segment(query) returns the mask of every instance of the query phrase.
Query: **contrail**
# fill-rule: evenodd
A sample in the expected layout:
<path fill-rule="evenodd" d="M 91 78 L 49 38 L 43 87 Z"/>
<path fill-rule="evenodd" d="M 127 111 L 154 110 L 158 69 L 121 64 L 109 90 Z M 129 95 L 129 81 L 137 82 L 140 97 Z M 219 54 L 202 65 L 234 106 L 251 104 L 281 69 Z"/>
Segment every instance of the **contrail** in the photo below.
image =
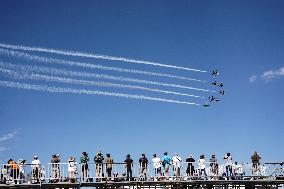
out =
<path fill-rule="evenodd" d="M 174 91 L 161 90 L 159 89 L 145 87 L 133 85 L 127 85 L 114 83 L 106 82 L 100 82 L 85 80 L 81 80 L 69 78 L 61 77 L 55 77 L 46 75 L 30 73 L 30 74 L 26 72 L 20 75 L 19 73 L 12 70 L 8 70 L 0 68 L 0 71 L 2 71 L 11 75 L 15 77 L 15 79 L 19 79 L 42 80 L 52 82 L 67 83 L 71 84 L 86 85 L 96 86 L 103 87 L 122 88 L 128 89 L 132 89 L 149 91 L 162 93 L 178 95 L 192 97 L 199 98 L 203 98 L 205 97 L 190 94 L 174 92 Z"/>
<path fill-rule="evenodd" d="M 82 52 L 65 50 L 52 49 L 48 48 L 32 47 L 17 45 L 12 45 L 0 43 L 0 46 L 4 48 L 19 50 L 30 51 L 42 52 L 70 56 L 75 56 L 80 57 L 91 58 L 107 60 L 124 62 L 131 63 L 141 64 L 154 66 L 170 68 L 183 70 L 199 72 L 207 72 L 207 71 L 196 69 L 189 68 L 176 66 L 172 65 L 163 64 L 149 61 L 132 59 L 121 57 L 116 57 L 107 55 L 103 55 L 91 53 Z"/>
<path fill-rule="evenodd" d="M 202 105 L 196 103 L 190 102 L 182 101 L 167 99 L 152 97 L 141 95 L 136 95 L 121 93 L 115 93 L 104 91 L 90 90 L 80 89 L 68 88 L 64 88 L 52 86 L 52 87 L 44 85 L 35 85 L 26 83 L 22 83 L 10 81 L 0 81 L 0 86 L 12 88 L 23 89 L 39 91 L 54 93 L 68 93 L 79 94 L 94 95 L 109 96 L 125 98 L 130 99 L 136 99 L 143 100 L 158 101 L 162 102 L 173 103 L 191 105 L 201 106 Z"/>
<path fill-rule="evenodd" d="M 170 87 L 187 89 L 192 90 L 194 90 L 206 92 L 217 92 L 215 91 L 206 89 L 198 88 L 187 86 L 169 83 L 151 81 L 147 80 L 143 80 L 118 76 L 120 77 L 110 75 L 102 74 L 97 74 L 85 72 L 68 71 L 63 69 L 50 68 L 48 67 L 36 66 L 24 65 L 26 66 L 20 65 L 14 65 L 9 63 L 5 63 L 0 61 L 0 65 L 4 66 L 5 68 L 14 69 L 20 69 L 29 72 L 29 71 L 33 71 L 48 74 L 58 75 L 62 75 L 70 77 L 75 77 L 73 76 L 79 77 L 86 78 L 84 77 L 90 78 L 103 79 L 119 81 L 146 84 L 160 86 Z"/>
<path fill-rule="evenodd" d="M 152 76 L 165 77 L 177 79 L 193 81 L 202 82 L 207 82 L 202 80 L 193 78 L 177 76 L 169 74 L 151 72 L 139 70 L 132 69 L 128 69 L 116 67 L 98 65 L 90 63 L 71 61 L 41 56 L 33 55 L 27 53 L 10 50 L 7 50 L 0 48 L 0 53 L 10 56 L 27 59 L 27 60 L 38 61 L 40 62 L 53 64 L 53 63 L 66 65 L 71 66 L 83 67 L 84 68 L 97 69 L 111 71 L 123 72 L 128 73 L 136 74 L 140 74 Z"/>

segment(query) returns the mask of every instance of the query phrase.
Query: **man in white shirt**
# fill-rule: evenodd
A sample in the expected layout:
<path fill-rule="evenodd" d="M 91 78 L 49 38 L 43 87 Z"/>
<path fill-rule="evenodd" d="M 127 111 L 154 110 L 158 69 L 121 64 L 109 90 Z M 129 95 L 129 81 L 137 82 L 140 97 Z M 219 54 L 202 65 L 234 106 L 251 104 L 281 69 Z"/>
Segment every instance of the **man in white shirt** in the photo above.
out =
<path fill-rule="evenodd" d="M 38 160 L 38 156 L 34 156 L 34 157 L 31 163 L 32 173 L 32 183 L 36 183 L 39 182 L 40 168 L 40 160 Z"/>
<path fill-rule="evenodd" d="M 182 158 L 177 155 L 179 154 L 175 154 L 175 155 L 172 159 L 173 166 L 174 172 L 174 176 L 178 177 L 180 176 L 180 172 L 181 166 Z"/>
<path fill-rule="evenodd" d="M 154 170 L 155 172 L 155 177 L 159 176 L 158 175 L 159 173 L 161 177 L 162 174 L 161 169 L 161 159 L 156 156 L 156 154 L 154 154 L 153 157 L 152 161 Z"/>

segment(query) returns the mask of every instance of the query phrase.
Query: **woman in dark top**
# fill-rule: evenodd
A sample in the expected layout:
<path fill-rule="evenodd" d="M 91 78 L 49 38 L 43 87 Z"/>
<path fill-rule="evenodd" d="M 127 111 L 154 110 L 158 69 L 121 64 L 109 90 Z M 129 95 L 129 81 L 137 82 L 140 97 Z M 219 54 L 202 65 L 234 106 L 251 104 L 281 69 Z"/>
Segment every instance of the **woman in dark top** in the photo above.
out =
<path fill-rule="evenodd" d="M 187 163 L 188 161 L 188 166 L 186 172 L 188 176 L 194 176 L 194 167 L 193 162 L 194 164 L 195 160 L 191 154 L 186 160 Z"/>

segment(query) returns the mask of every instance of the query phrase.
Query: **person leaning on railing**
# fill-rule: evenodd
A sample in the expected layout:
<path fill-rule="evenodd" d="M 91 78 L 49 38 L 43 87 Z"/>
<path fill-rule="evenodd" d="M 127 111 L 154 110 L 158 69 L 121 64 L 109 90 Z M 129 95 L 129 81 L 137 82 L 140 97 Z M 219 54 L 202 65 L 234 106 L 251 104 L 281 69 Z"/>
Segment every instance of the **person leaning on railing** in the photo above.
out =
<path fill-rule="evenodd" d="M 9 159 L 8 164 L 8 165 L 10 168 L 10 177 L 13 178 L 15 184 L 17 184 L 17 180 L 19 173 L 19 169 L 17 164 L 11 159 Z"/>
<path fill-rule="evenodd" d="M 129 153 L 126 157 L 125 162 L 124 160 L 126 169 L 127 180 L 132 180 L 132 173 L 133 161 L 130 157 L 130 155 Z"/>
<path fill-rule="evenodd" d="M 195 160 L 192 155 L 188 155 L 190 156 L 186 159 L 187 164 L 188 162 L 187 171 L 186 169 L 187 176 L 194 176 L 194 170 L 195 172 L 194 168 L 195 169 L 193 164 L 195 161 Z"/>

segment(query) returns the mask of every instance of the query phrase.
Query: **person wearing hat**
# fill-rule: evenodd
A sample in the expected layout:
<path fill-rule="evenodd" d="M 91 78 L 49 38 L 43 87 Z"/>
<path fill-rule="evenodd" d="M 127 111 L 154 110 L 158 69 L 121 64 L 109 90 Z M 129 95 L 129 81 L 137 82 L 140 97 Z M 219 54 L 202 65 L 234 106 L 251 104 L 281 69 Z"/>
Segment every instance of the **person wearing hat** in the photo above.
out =
<path fill-rule="evenodd" d="M 159 176 L 158 175 L 159 173 L 161 177 L 162 174 L 161 169 L 161 159 L 159 157 L 158 158 L 156 154 L 153 154 L 153 158 L 152 161 L 155 174 L 155 177 Z"/>
<path fill-rule="evenodd" d="M 112 174 L 113 159 L 111 158 L 110 154 L 106 154 L 106 161 L 105 159 L 106 166 L 106 170 L 108 178 L 111 178 Z"/>
<path fill-rule="evenodd" d="M 89 171 L 88 166 L 89 158 L 87 153 L 86 152 L 82 152 L 82 154 L 80 158 L 81 167 L 82 175 L 82 181 L 84 182 L 88 181 L 86 180 L 88 177 L 88 169 Z"/>
<path fill-rule="evenodd" d="M 189 155 L 187 159 L 186 160 L 187 164 L 188 162 L 187 171 L 186 169 L 187 176 L 194 176 L 194 167 L 193 162 L 194 164 L 195 160 L 192 155 Z"/>
<path fill-rule="evenodd" d="M 39 177 L 40 173 L 41 163 L 39 159 L 38 160 L 38 156 L 35 155 L 33 158 L 32 163 L 31 161 L 32 175 L 32 183 L 38 183 L 40 178 Z"/>
<path fill-rule="evenodd" d="M 145 155 L 146 154 L 142 154 L 140 160 L 139 158 L 140 170 L 140 175 L 142 180 L 147 180 L 147 174 L 146 176 L 148 165 L 148 160 Z"/>
<path fill-rule="evenodd" d="M 133 161 L 130 157 L 130 155 L 129 153 L 126 157 L 125 161 L 123 162 L 125 162 L 125 166 L 126 170 L 127 180 L 132 180 L 132 173 Z"/>
<path fill-rule="evenodd" d="M 69 180 L 71 183 L 75 183 L 76 179 L 77 169 L 76 163 L 77 164 L 74 157 L 71 156 L 68 160 L 68 166 Z"/>
<path fill-rule="evenodd" d="M 211 170 L 210 168 L 212 176 L 215 176 L 215 180 L 217 177 L 216 177 L 218 174 L 218 165 L 216 155 L 213 154 L 210 159 L 210 164 Z"/>

